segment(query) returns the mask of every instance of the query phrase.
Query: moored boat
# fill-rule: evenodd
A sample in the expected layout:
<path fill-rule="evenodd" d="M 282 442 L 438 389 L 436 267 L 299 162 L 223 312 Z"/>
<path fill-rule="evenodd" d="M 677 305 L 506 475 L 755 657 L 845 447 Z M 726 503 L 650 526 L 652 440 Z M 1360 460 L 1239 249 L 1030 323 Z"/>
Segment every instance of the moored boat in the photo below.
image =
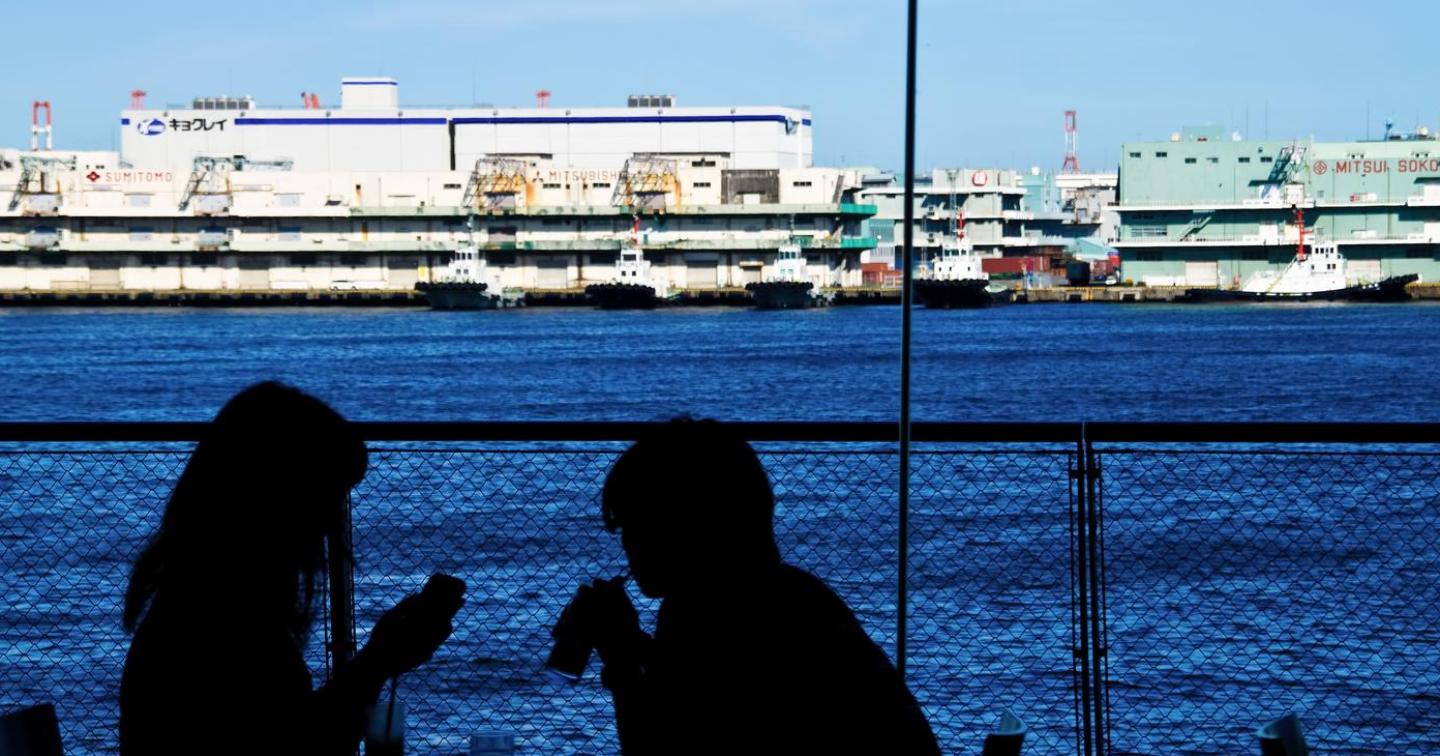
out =
<path fill-rule="evenodd" d="M 1353 301 L 1358 302 L 1403 302 L 1411 298 L 1406 286 L 1419 281 L 1419 276 L 1415 274 L 1388 277 L 1376 280 L 1352 280 L 1347 274 L 1347 261 L 1334 240 L 1318 240 L 1307 247 L 1306 238 L 1315 234 L 1305 230 L 1302 210 L 1295 210 L 1299 241 L 1296 256 L 1280 271 L 1261 271 L 1250 276 L 1239 289 L 1194 288 L 1187 291 L 1184 300 L 1191 302 Z"/>
<path fill-rule="evenodd" d="M 931 308 L 981 308 L 1010 303 L 1013 291 L 1007 287 L 993 286 L 983 269 L 981 259 L 974 251 L 973 243 L 965 236 L 963 215 L 957 212 L 956 237 L 944 239 L 938 258 L 933 260 L 927 275 L 913 281 L 915 295 L 922 305 Z"/>
<path fill-rule="evenodd" d="M 758 309 L 798 309 L 827 306 L 831 303 L 830 298 L 815 291 L 815 287 L 806 274 L 806 262 L 799 244 L 793 238 L 778 248 L 774 275 L 766 281 L 749 283 L 745 287 L 753 299 Z"/>
<path fill-rule="evenodd" d="M 489 275 L 486 262 L 475 247 L 467 246 L 457 250 L 447 264 L 446 272 L 435 281 L 417 283 L 415 288 L 424 295 L 431 308 L 437 310 L 470 310 L 493 309 L 518 303 L 518 299 L 505 297 L 499 288 L 497 276 Z"/>
<path fill-rule="evenodd" d="M 671 299 L 672 295 L 667 284 L 656 272 L 650 262 L 645 259 L 642 247 L 639 242 L 638 218 L 636 218 L 632 231 L 632 237 L 621 250 L 616 265 L 615 276 L 608 282 L 590 285 L 585 288 L 586 295 L 602 309 L 610 310 L 627 309 L 652 309 Z"/>

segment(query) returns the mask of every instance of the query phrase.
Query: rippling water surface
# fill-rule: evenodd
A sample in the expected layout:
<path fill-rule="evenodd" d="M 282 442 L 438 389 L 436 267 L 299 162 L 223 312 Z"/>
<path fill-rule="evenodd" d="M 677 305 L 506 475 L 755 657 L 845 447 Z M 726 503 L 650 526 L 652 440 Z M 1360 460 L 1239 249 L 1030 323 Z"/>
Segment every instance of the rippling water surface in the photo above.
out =
<path fill-rule="evenodd" d="M 1105 458 L 1110 667 L 1116 753 L 1251 753 L 1253 723 L 1279 705 L 1302 711 L 1326 752 L 1426 754 L 1440 747 L 1440 553 L 1437 457 L 1421 455 L 1218 454 L 1114 451 Z M 205 420 L 245 384 L 278 377 L 324 398 L 350 418 L 374 420 L 652 420 L 684 412 L 733 420 L 893 420 L 897 415 L 900 312 L 890 307 L 770 313 L 725 308 L 621 313 L 552 309 L 450 314 L 415 310 L 0 310 L 0 420 Z M 1432 389 L 1440 348 L 1440 305 L 1397 306 L 1020 306 L 981 312 L 915 312 L 915 417 L 924 420 L 1440 420 Z M 607 703 L 593 679 L 573 690 L 551 689 L 537 674 L 549 624 L 578 580 L 621 570 L 617 544 L 597 526 L 595 495 L 617 447 L 377 448 L 369 477 L 356 490 L 357 599 L 362 634 L 378 612 L 439 568 L 467 578 L 473 598 L 447 650 L 402 686 L 413 715 L 411 743 L 419 753 L 463 753 L 465 732 L 496 725 L 516 728 L 530 753 L 613 753 Z M 972 751 L 1002 705 L 1015 708 L 1033 727 L 1027 750 L 1047 755 L 1074 752 L 1068 448 L 1027 445 L 1025 449 L 922 453 L 912 474 L 911 681 L 949 751 Z M 0 598 L 0 707 L 55 699 L 67 724 L 67 753 L 113 751 L 114 687 L 127 639 L 118 627 L 118 604 L 130 561 L 154 525 L 185 456 L 183 447 L 159 454 L 40 453 L 0 447 Z M 893 654 L 897 463 L 889 451 L 773 448 L 764 455 L 778 493 L 777 529 L 787 557 L 825 577 L 857 611 L 873 635 Z"/>
<path fill-rule="evenodd" d="M 900 311 L 894 306 L 786 312 L 711 308 L 626 312 L 539 308 L 477 313 L 439 313 L 420 310 L 0 310 L 0 417 L 11 420 L 196 420 L 209 418 L 229 395 L 255 380 L 280 377 L 322 397 L 352 418 L 398 420 L 649 420 L 681 413 L 740 420 L 880 420 L 898 417 Z M 1185 306 L 1033 305 L 982 311 L 916 311 L 914 332 L 914 413 L 919 420 L 1438 420 L 1440 405 L 1429 399 L 1440 353 L 1440 305 Z"/>

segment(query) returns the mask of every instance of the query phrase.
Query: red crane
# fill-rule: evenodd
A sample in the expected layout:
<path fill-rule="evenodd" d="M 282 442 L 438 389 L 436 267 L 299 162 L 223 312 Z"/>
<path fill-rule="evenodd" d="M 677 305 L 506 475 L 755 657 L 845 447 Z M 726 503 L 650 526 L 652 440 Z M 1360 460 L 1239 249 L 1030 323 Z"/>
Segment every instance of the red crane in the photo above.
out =
<path fill-rule="evenodd" d="M 542 108 L 540 109 L 548 108 L 549 100 L 551 92 L 543 89 L 536 92 L 537 108 Z"/>
<path fill-rule="evenodd" d="M 131 99 L 130 108 L 133 110 L 143 109 L 144 105 L 144 99 L 148 93 L 140 89 L 136 89 L 131 91 L 130 95 Z"/>

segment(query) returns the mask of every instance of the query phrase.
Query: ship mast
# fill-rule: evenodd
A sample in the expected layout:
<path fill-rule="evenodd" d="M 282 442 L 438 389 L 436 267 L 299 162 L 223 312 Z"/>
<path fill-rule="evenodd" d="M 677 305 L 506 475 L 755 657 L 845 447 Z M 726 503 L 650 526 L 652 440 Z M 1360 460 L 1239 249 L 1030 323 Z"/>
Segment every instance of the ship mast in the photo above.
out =
<path fill-rule="evenodd" d="M 1298 238 L 1297 261 L 1303 262 L 1305 259 L 1305 241 L 1306 233 L 1302 208 L 1298 204 L 1294 206 L 1295 221 L 1298 233 Z"/>

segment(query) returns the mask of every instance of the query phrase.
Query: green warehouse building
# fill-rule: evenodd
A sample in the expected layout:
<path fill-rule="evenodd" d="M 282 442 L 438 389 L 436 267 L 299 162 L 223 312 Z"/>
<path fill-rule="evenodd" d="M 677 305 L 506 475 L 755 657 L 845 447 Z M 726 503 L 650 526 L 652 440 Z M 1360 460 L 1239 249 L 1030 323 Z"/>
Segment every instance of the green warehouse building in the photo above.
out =
<path fill-rule="evenodd" d="M 1191 127 L 1163 142 L 1126 143 L 1122 149 L 1118 191 L 1119 230 L 1112 244 L 1121 252 L 1122 278 L 1147 286 L 1235 287 L 1256 271 L 1281 268 L 1295 257 L 1299 234 L 1295 211 L 1299 209 L 1309 240 L 1333 240 L 1347 260 L 1347 277 L 1352 283 L 1411 273 L 1419 274 L 1422 282 L 1440 282 L 1440 142 L 1424 130 L 1374 141 L 1321 143 L 1310 140 L 1244 140 L 1217 127 Z"/>

